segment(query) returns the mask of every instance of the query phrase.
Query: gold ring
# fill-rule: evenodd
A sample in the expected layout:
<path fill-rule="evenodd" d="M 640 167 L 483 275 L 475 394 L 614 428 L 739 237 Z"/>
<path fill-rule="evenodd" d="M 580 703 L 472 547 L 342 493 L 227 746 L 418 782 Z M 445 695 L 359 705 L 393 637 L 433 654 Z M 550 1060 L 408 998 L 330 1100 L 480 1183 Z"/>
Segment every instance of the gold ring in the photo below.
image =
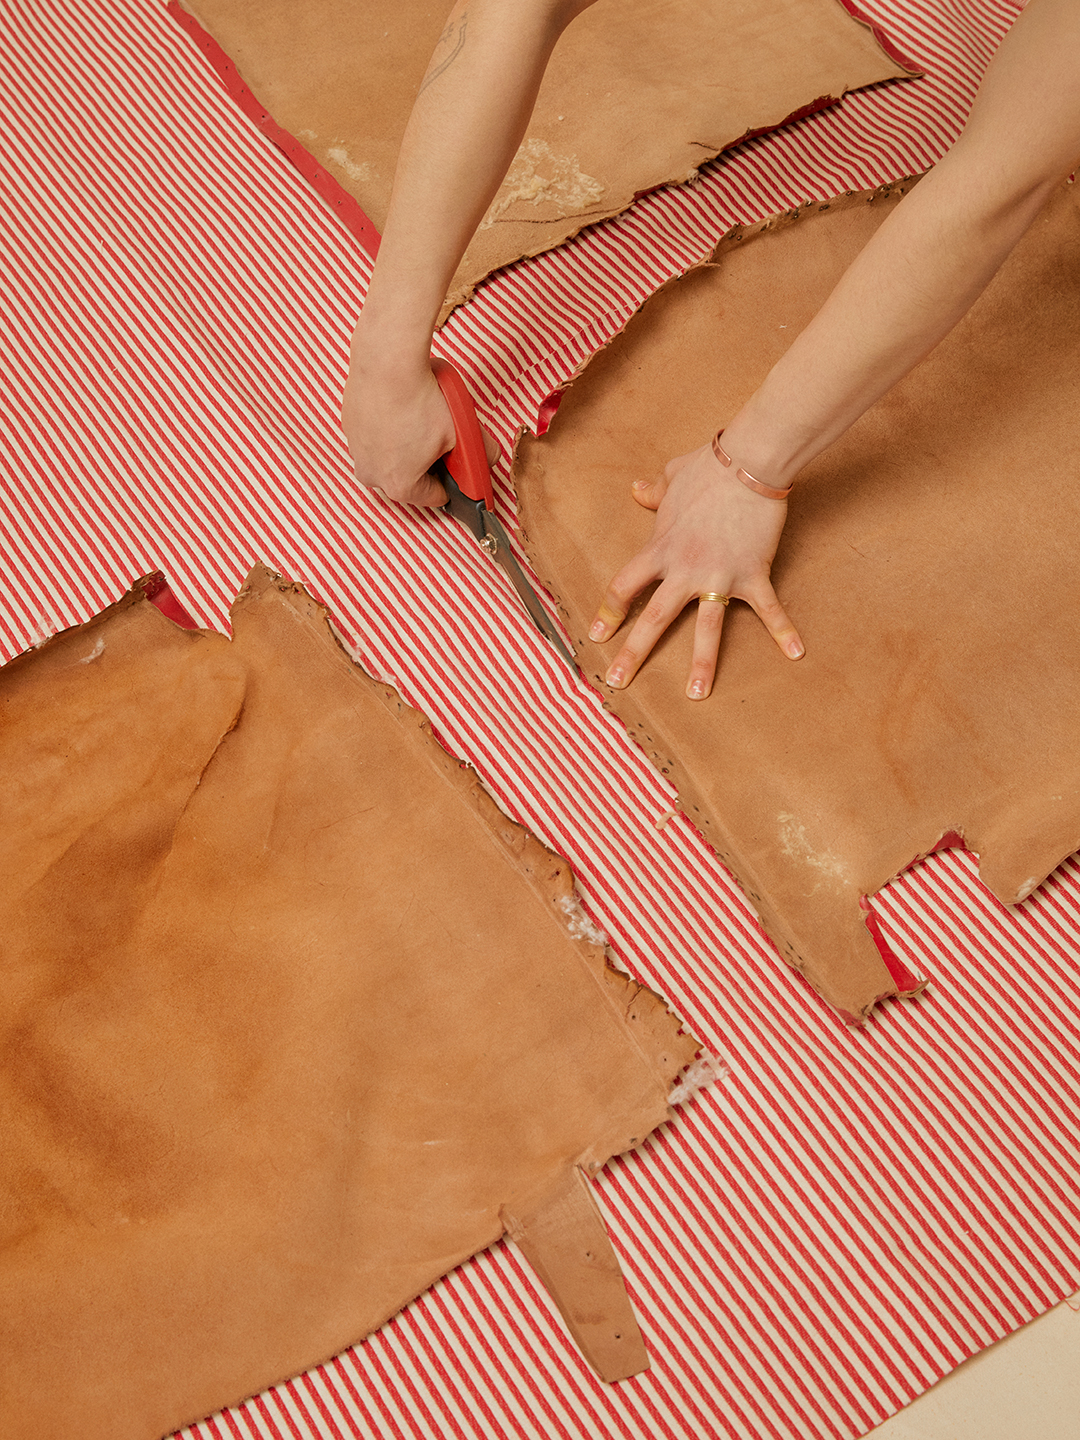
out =
<path fill-rule="evenodd" d="M 726 607 L 729 603 L 731 597 L 724 595 L 711 592 L 707 592 L 698 596 L 699 603 L 705 601 L 715 602 L 721 604 Z"/>

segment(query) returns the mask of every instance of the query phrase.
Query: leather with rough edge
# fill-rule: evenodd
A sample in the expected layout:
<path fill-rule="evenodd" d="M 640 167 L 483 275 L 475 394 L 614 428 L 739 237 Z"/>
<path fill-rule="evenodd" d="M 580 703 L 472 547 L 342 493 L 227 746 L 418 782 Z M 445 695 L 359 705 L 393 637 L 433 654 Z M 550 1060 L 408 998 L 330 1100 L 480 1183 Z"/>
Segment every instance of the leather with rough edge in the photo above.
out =
<path fill-rule="evenodd" d="M 839 1010 L 856 1019 L 898 990 L 865 924 L 860 902 L 954 831 L 979 855 L 982 879 L 1005 904 L 1020 901 L 1080 844 L 1080 764 L 1074 717 L 1080 672 L 1080 614 L 1075 599 L 1080 507 L 1076 487 L 1060 481 L 1080 469 L 1080 187 L 1064 184 L 975 307 L 939 348 L 798 478 L 774 569 L 775 587 L 806 642 L 806 657 L 794 663 L 783 657 L 749 608 L 733 602 L 726 611 L 716 690 L 704 703 L 685 699 L 694 611 L 689 607 L 626 692 L 606 692 L 609 705 L 680 792 L 682 808 L 735 875 L 781 953 Z M 713 263 L 665 286 L 569 388 L 547 436 L 522 438 L 514 467 L 523 523 L 537 573 L 559 599 L 583 670 L 598 686 L 627 630 L 599 648 L 584 637 L 609 580 L 650 537 L 654 518 L 629 497 L 633 479 L 656 474 L 668 458 L 699 446 L 735 415 L 899 197 L 896 190 L 813 207 L 794 223 L 771 224 L 722 244 Z"/>
<path fill-rule="evenodd" d="M 584 226 L 618 214 L 644 191 L 691 177 L 701 165 L 749 134 L 773 128 L 799 112 L 833 102 L 848 91 L 911 73 L 886 55 L 867 27 L 852 19 L 837 0 L 600 0 L 567 28 L 554 52 L 523 145 L 451 284 L 442 320 L 493 270 L 563 243 Z M 259 101 L 357 200 L 382 233 L 402 133 L 451 6 L 444 0 L 183 0 L 228 54 Z"/>
<path fill-rule="evenodd" d="M 233 609 L 234 638 L 178 629 L 137 594 L 0 670 L 0 958 L 0 1432 L 10 1440 L 151 1440 L 319 1363 L 375 1329 L 449 1270 L 504 1235 L 503 1208 L 538 1195 L 576 1165 L 591 1174 L 668 1119 L 670 1083 L 697 1047 L 655 995 L 606 966 L 602 949 L 571 937 L 564 901 L 573 894 L 569 866 L 502 814 L 470 771 L 438 746 L 422 717 L 361 671 L 335 641 L 318 606 L 301 590 L 257 570 Z"/>

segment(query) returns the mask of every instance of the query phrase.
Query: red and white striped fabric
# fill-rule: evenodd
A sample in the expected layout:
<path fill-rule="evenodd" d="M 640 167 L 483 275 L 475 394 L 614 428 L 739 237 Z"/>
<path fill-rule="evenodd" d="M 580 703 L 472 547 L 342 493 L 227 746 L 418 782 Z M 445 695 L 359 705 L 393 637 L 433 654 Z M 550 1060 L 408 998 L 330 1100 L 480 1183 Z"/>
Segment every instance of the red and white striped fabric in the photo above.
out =
<path fill-rule="evenodd" d="M 639 1437 L 795 1440 L 860 1436 L 965 1358 L 1080 1287 L 1080 1081 L 1077 974 L 1080 869 L 1071 860 L 1026 904 L 1009 913 L 981 890 L 972 858 L 949 852 L 920 865 L 877 902 L 892 946 L 933 982 L 922 1001 L 884 1007 L 864 1032 L 846 1031 L 764 942 L 738 890 L 682 817 L 661 823 L 674 797 L 589 689 L 573 682 L 469 536 L 440 515 L 406 513 L 356 490 L 335 416 L 369 263 L 329 209 L 239 111 L 159 0 L 117 0 L 92 8 L 61 0 L 7 0 L 2 12 L 3 362 L 0 643 L 5 658 L 112 602 L 136 576 L 159 567 L 199 623 L 226 628 L 229 602 L 256 559 L 304 581 L 329 605 L 363 661 L 429 714 L 450 749 L 472 761 L 502 805 L 573 862 L 586 903 L 624 966 L 661 991 L 732 1068 L 640 1155 L 613 1164 L 597 1186 L 654 1361 L 647 1376 L 610 1388 L 591 1377 L 520 1257 L 505 1245 L 457 1270 L 379 1334 L 322 1368 L 184 1433 L 191 1437 Z M 863 0 L 876 22 L 927 78 L 873 90 L 718 161 L 701 184 L 651 195 L 628 215 L 495 279 L 446 326 L 439 347 L 463 367 L 504 442 L 660 282 L 705 255 L 728 227 L 925 168 L 956 135 L 981 71 L 1018 7 L 1006 0 Z"/>

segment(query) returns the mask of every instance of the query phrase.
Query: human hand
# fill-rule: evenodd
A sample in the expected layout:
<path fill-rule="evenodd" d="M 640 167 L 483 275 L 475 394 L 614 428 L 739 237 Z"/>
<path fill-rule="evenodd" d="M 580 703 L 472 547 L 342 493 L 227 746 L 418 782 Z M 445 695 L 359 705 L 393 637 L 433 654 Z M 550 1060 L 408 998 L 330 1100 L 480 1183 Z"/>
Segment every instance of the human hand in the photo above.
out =
<path fill-rule="evenodd" d="M 432 465 L 455 446 L 454 422 L 428 362 L 410 366 L 369 361 L 354 351 L 343 399 L 342 422 L 358 481 L 395 501 L 433 507 L 447 503 L 446 489 L 429 471 Z M 489 465 L 498 458 L 500 446 L 485 430 L 483 434 Z"/>
<path fill-rule="evenodd" d="M 636 482 L 632 494 L 639 503 L 658 512 L 652 539 L 613 579 L 588 635 L 595 641 L 608 640 L 620 627 L 635 597 L 651 582 L 661 581 L 608 670 L 607 683 L 615 689 L 626 688 L 661 636 L 691 600 L 708 592 L 740 599 L 751 605 L 785 655 L 795 660 L 805 652 L 802 642 L 777 598 L 768 576 L 786 517 L 787 502 L 757 495 L 718 462 L 709 445 L 669 461 L 661 479 Z M 690 699 L 705 699 L 713 685 L 725 607 L 721 602 L 699 601 L 692 659 L 686 693 Z"/>

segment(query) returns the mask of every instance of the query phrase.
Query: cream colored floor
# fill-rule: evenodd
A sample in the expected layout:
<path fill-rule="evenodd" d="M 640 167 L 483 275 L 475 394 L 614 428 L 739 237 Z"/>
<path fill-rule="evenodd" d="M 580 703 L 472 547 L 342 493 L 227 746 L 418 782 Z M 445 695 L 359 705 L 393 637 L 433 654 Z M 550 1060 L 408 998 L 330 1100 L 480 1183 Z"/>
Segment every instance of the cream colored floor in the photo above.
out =
<path fill-rule="evenodd" d="M 1080 1294 L 968 1361 L 915 1402 L 872 1432 L 868 1440 L 1080 1440 Z"/>

